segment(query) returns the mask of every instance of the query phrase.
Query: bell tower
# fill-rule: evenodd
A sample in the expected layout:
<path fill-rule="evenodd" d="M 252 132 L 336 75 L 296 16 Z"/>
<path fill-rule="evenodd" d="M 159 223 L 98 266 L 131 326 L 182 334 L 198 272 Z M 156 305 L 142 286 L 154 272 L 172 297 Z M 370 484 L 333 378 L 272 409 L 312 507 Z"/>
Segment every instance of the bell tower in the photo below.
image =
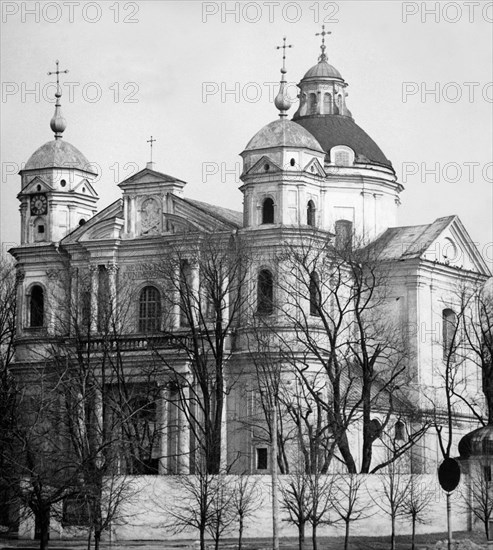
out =
<path fill-rule="evenodd" d="M 54 140 L 48 142 L 36 150 L 19 173 L 21 177 L 21 191 L 18 195 L 21 215 L 21 244 L 57 242 L 96 213 L 96 204 L 99 198 L 93 186 L 97 173 L 82 153 L 71 144 L 63 140 L 63 133 L 68 125 L 62 114 L 60 100 L 62 96 L 58 75 L 69 72 L 59 70 L 59 62 L 56 60 L 56 70 L 47 74 L 55 74 L 57 86 L 55 111 L 49 125 L 54 133 Z"/>

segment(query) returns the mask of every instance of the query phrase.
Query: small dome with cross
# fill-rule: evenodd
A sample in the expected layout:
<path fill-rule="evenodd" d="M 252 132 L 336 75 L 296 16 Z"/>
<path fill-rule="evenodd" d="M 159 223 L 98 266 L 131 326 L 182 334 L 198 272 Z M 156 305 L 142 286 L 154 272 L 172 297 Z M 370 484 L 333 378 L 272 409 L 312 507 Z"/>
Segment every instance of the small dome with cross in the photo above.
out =
<path fill-rule="evenodd" d="M 310 68 L 306 73 L 303 78 L 303 80 L 314 79 L 326 78 L 331 79 L 338 79 L 343 80 L 343 78 L 339 71 L 335 67 L 331 65 L 325 60 L 320 60 L 317 64 Z"/>

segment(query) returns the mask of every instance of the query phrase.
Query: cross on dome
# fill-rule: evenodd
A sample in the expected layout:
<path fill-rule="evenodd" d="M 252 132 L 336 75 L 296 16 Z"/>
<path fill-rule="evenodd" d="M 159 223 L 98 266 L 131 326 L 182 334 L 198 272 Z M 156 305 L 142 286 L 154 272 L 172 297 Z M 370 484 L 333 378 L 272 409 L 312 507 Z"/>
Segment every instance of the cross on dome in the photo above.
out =
<path fill-rule="evenodd" d="M 52 71 L 47 73 L 49 76 L 55 74 L 56 76 L 57 90 L 55 94 L 56 99 L 55 108 L 55 112 L 50 122 L 50 126 L 55 135 L 55 140 L 61 139 L 63 133 L 66 128 L 66 122 L 61 112 L 60 98 L 62 94 L 60 89 L 59 76 L 61 74 L 65 74 L 69 72 L 68 70 L 59 70 L 59 60 L 56 60 L 56 71 Z"/>
<path fill-rule="evenodd" d="M 330 31 L 325 31 L 325 25 L 322 25 L 322 32 L 314 34 L 316 35 L 314 36 L 322 36 L 321 52 L 322 52 L 320 56 L 319 57 L 319 61 L 327 61 L 327 57 L 325 53 L 326 46 L 325 45 L 325 36 L 332 34 L 332 32 Z"/>
<path fill-rule="evenodd" d="M 147 140 L 147 143 L 150 143 L 150 163 L 154 162 L 153 161 L 152 155 L 153 151 L 153 143 L 157 141 L 151 134 L 151 136 L 149 140 Z"/>
<path fill-rule="evenodd" d="M 283 65 L 281 71 L 281 73 L 285 74 L 286 72 L 285 64 L 286 54 L 286 48 L 291 48 L 294 46 L 290 45 L 286 45 L 286 37 L 283 37 L 283 45 L 281 46 L 277 46 L 276 49 L 282 49 L 283 51 L 283 58 L 282 56 L 283 61 Z"/>
<path fill-rule="evenodd" d="M 56 71 L 49 72 L 46 74 L 50 75 L 56 74 L 56 77 L 57 89 L 56 97 L 60 97 L 62 95 L 61 94 L 59 80 L 59 75 L 62 74 L 66 74 L 70 71 L 68 70 L 59 70 L 59 60 L 55 60 L 56 66 Z"/>

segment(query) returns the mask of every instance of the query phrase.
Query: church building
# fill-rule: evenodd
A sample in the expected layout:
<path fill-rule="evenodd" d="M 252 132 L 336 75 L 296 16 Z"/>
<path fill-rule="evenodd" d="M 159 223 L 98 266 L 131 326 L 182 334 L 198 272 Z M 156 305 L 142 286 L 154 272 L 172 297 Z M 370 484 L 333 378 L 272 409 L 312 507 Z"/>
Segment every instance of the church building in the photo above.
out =
<path fill-rule="evenodd" d="M 414 226 L 398 226 L 404 190 L 388 157 L 356 122 L 347 104 L 347 81 L 329 61 L 322 42 L 321 54 L 299 81 L 299 105 L 290 119 L 284 67 L 272 121 L 259 121 L 259 130 L 241 150 L 243 211 L 236 211 L 187 197 L 185 180 L 160 172 L 154 163 L 118 184 L 122 197 L 100 211 L 94 181 L 97 176 L 84 154 L 65 140 L 60 87 L 50 125 L 55 137 L 34 151 L 20 172 L 21 243 L 10 251 L 16 261 L 18 292 L 16 352 L 13 374 L 28 385 L 37 383 L 41 370 L 85 357 L 102 370 L 103 357 L 112 374 L 91 397 L 91 410 L 111 424 L 110 412 L 102 412 L 105 391 L 113 399 L 111 384 L 120 375 L 133 387 L 124 405 L 133 408 L 135 451 L 122 444 L 117 470 L 132 475 L 161 475 L 198 472 L 203 460 L 211 473 L 269 474 L 274 459 L 283 474 L 295 471 L 303 460 L 309 470 L 370 472 L 387 457 L 385 438 L 406 451 L 408 473 L 432 473 L 442 458 L 434 425 L 444 423 L 443 371 L 454 358 L 452 349 L 460 287 L 482 285 L 491 274 L 459 218 L 452 215 Z M 386 288 L 360 289 L 360 298 L 373 293 L 379 307 L 345 310 L 357 297 L 348 282 L 359 264 L 377 261 Z M 347 399 L 341 410 L 334 407 L 335 386 L 324 381 L 329 374 L 330 337 L 335 317 L 340 319 L 341 364 L 348 368 L 336 390 Z M 361 358 L 365 333 L 374 361 L 366 421 L 362 412 L 366 365 L 347 358 L 348 349 Z M 481 393 L 481 372 L 472 361 L 461 364 L 461 394 L 476 397 Z M 317 418 L 319 450 L 314 458 L 301 440 L 314 427 L 295 415 L 309 409 Z M 465 409 L 454 411 L 455 442 L 478 426 L 476 419 Z"/>

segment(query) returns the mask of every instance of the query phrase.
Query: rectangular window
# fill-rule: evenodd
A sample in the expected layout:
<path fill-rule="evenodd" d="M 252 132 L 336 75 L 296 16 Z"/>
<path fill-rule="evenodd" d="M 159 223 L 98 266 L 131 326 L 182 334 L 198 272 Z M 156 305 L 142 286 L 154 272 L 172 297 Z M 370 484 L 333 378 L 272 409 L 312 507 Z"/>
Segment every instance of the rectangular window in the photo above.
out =
<path fill-rule="evenodd" d="M 484 466 L 484 480 L 487 482 L 491 482 L 491 466 L 487 465 L 489 466 Z"/>
<path fill-rule="evenodd" d="M 45 232 L 45 228 L 44 225 L 38 225 L 38 232 L 39 234 L 43 234 Z"/>
<path fill-rule="evenodd" d="M 266 448 L 257 448 L 256 451 L 256 469 L 259 470 L 267 470 L 268 468 L 268 449 Z"/>

